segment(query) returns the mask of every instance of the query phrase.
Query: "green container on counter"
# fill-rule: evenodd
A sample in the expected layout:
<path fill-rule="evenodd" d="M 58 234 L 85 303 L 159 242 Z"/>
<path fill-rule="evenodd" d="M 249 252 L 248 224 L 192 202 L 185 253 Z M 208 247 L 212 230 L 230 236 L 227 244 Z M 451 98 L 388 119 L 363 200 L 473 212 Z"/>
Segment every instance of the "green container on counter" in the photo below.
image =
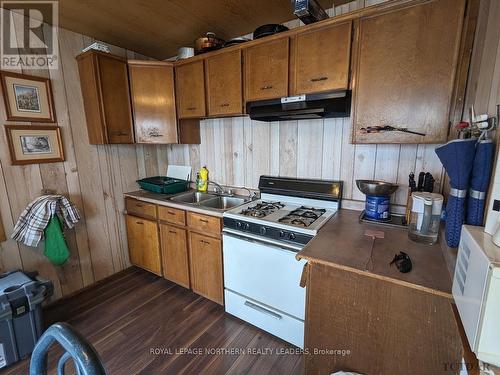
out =
<path fill-rule="evenodd" d="M 162 176 L 151 177 L 142 179 L 137 181 L 141 189 L 156 193 L 167 194 L 174 194 L 182 192 L 187 191 L 189 187 L 189 181 L 178 179 Z"/>

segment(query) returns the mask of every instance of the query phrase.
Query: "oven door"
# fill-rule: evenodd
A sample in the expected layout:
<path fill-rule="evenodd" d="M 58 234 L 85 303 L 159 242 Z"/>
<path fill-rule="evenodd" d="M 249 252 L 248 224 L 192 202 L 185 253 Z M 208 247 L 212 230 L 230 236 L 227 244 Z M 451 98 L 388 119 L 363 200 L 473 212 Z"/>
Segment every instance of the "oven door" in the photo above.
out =
<path fill-rule="evenodd" d="M 223 232 L 224 278 L 224 285 L 226 289 L 247 297 L 297 318 L 303 320 L 305 316 L 305 289 L 299 286 L 303 267 L 307 263 L 304 259 L 299 261 L 295 259 L 296 252 L 277 246 Z"/>

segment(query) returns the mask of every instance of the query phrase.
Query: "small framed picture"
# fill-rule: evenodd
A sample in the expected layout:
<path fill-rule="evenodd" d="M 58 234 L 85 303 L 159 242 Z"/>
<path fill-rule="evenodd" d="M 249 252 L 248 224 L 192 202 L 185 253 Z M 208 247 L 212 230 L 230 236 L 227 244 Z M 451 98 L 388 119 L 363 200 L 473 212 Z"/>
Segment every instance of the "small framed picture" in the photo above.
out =
<path fill-rule="evenodd" d="M 64 155 L 61 138 L 60 129 L 58 126 L 5 125 L 7 140 L 13 165 L 20 165 L 42 163 L 60 162 L 64 160 Z"/>
<path fill-rule="evenodd" d="M 47 122 L 53 123 L 56 122 L 55 114 L 53 106 L 53 98 L 50 79 L 20 74 L 11 72 L 1 71 L 0 73 L 4 100 L 7 114 L 7 120 L 14 121 Z"/>

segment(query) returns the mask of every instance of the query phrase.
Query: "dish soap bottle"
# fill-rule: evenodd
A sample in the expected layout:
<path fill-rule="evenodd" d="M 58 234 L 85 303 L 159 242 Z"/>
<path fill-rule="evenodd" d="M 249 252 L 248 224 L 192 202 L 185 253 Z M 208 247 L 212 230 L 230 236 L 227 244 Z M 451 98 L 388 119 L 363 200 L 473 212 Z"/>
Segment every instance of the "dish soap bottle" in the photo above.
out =
<path fill-rule="evenodd" d="M 197 176 L 197 190 L 200 192 L 205 192 L 208 190 L 208 186 L 209 172 L 205 165 L 200 170 Z"/>

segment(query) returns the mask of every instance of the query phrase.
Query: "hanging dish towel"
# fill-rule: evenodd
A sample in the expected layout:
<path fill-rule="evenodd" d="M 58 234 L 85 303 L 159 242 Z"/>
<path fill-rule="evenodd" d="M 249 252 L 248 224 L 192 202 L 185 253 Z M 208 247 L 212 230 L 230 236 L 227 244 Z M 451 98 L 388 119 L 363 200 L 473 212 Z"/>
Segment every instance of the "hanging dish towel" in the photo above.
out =
<path fill-rule="evenodd" d="M 70 229 L 80 220 L 80 214 L 74 205 L 65 197 L 61 195 L 46 195 L 38 198 L 28 205 L 19 218 L 17 222 L 11 237 L 15 240 L 28 246 L 35 247 L 39 244 L 41 239 L 45 234 L 45 250 L 44 254 L 48 257 L 50 261 L 57 265 L 61 265 L 67 260 L 70 255 L 64 236 L 63 227 Z"/>
<path fill-rule="evenodd" d="M 61 265 L 66 262 L 70 255 L 70 254 L 64 235 L 61 223 L 57 216 L 53 216 L 50 220 L 47 226 L 44 231 L 45 245 L 44 255 L 55 265 Z"/>
<path fill-rule="evenodd" d="M 461 139 L 459 140 L 454 140 L 436 148 L 435 151 L 447 173 L 450 179 L 450 192 L 447 203 L 446 210 L 446 219 L 445 232 L 446 242 L 448 246 L 453 248 L 458 247 L 460 239 L 462 225 L 465 219 L 466 201 L 467 192 L 469 187 L 470 177 L 472 172 L 476 141 L 475 139 Z"/>
<path fill-rule="evenodd" d="M 29 204 L 20 216 L 14 228 L 11 238 L 28 246 L 36 247 L 43 235 L 43 233 L 51 218 L 56 215 L 66 228 L 71 229 L 81 218 L 79 213 L 75 206 L 65 197 L 61 195 L 46 195 L 38 198 Z"/>
<path fill-rule="evenodd" d="M 482 226 L 484 219 L 484 211 L 487 191 L 489 186 L 493 165 L 495 147 L 491 139 L 480 140 L 476 145 L 476 148 L 471 178 L 469 194 L 467 205 L 466 223 L 470 225 Z"/>

